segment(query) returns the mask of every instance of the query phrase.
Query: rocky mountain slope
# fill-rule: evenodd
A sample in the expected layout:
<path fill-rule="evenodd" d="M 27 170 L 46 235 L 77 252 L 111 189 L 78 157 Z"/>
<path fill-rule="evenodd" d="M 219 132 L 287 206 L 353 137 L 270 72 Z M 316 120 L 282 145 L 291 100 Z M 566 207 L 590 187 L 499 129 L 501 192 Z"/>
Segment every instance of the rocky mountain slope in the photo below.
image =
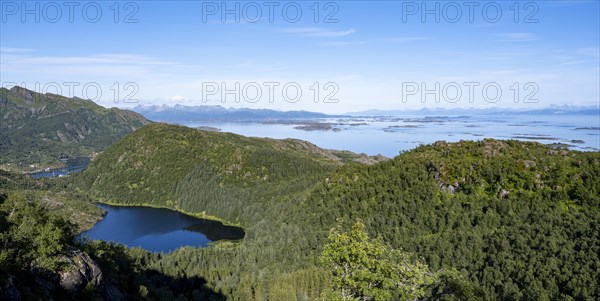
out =
<path fill-rule="evenodd" d="M 149 122 L 143 116 L 131 111 L 113 108 L 108 109 L 98 105 L 91 101 L 78 98 L 69 98 L 62 96 L 48 93 L 42 94 L 16 86 L 10 89 L 0 88 L 0 154 L 0 164 L 6 167 L 9 163 L 17 169 L 32 165 L 39 167 L 60 165 L 59 156 L 90 156 L 95 153 L 103 150 L 126 135 L 141 127 Z"/>

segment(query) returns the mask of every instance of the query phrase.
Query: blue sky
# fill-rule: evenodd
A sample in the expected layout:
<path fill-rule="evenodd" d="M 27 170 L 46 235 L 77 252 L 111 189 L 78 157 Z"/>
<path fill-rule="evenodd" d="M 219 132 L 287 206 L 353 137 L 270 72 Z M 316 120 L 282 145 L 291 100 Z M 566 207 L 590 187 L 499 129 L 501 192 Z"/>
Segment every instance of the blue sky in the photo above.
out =
<path fill-rule="evenodd" d="M 74 95 L 87 97 L 107 106 L 134 106 L 124 100 L 137 100 L 141 105 L 178 103 L 186 105 L 219 104 L 228 107 L 247 107 L 289 110 L 309 110 L 334 113 L 372 109 L 410 109 L 424 107 L 545 107 L 551 105 L 598 105 L 600 98 L 600 16 L 599 1 L 593 1 L 482 2 L 468 1 L 354 1 L 318 2 L 319 16 L 313 1 L 274 2 L 271 23 L 268 3 L 245 1 L 167 1 L 123 2 L 81 2 L 74 7 L 71 24 L 69 7 L 62 2 L 3 1 L 0 25 L 0 75 L 3 85 L 24 84 L 31 89 L 54 92 L 56 83 L 64 95 L 70 94 L 70 84 Z M 234 14 L 221 15 L 222 8 L 234 9 L 239 4 L 239 23 Z M 240 86 L 236 103 L 234 92 L 222 97 L 221 87 L 235 91 L 236 83 Z M 283 95 L 283 87 L 287 84 L 287 99 Z M 434 10 L 423 17 L 423 9 Z M 294 13 L 299 6 L 302 16 Z M 257 6 L 263 15 L 257 17 Z M 96 8 L 102 13 L 96 19 Z M 303 96 L 296 98 L 298 88 Z M 24 9 L 33 11 L 23 16 Z M 208 89 L 217 87 L 215 94 Z M 433 90 L 425 95 L 424 89 Z M 262 97 L 256 98 L 259 89 Z"/>

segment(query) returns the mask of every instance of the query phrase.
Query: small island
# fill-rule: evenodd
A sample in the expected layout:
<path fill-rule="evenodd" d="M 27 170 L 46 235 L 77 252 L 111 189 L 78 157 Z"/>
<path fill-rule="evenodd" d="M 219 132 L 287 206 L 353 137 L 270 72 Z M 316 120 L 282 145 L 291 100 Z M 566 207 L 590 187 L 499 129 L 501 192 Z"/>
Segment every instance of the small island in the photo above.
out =
<path fill-rule="evenodd" d="M 342 130 L 339 128 L 334 127 L 330 124 L 326 123 L 312 123 L 310 124 L 295 126 L 294 129 L 302 130 L 307 131 L 331 131 L 338 132 Z"/>

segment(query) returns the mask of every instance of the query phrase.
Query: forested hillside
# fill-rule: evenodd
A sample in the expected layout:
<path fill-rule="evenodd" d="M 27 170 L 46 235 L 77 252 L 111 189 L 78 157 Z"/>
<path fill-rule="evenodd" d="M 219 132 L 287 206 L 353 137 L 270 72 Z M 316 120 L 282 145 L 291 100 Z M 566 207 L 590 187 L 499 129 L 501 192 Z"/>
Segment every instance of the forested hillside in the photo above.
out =
<path fill-rule="evenodd" d="M 9 162 L 15 171 L 30 165 L 40 167 L 60 165 L 59 156 L 89 156 L 106 148 L 126 135 L 148 123 L 146 119 L 135 112 L 113 108 L 107 109 L 98 105 L 91 101 L 77 98 L 69 98 L 49 93 L 42 94 L 16 86 L 10 89 L 0 88 L 0 154 L 0 165 L 9 168 Z"/>
<path fill-rule="evenodd" d="M 74 187 L 104 201 L 125 204 L 150 204 L 210 215 L 245 226 L 246 236 L 240 243 L 222 243 L 203 249 L 184 248 L 149 262 L 156 270 L 168 275 L 182 275 L 205 278 L 208 287 L 232 300 L 311 300 L 319 298 L 334 284 L 329 268 L 319 262 L 330 229 L 338 226 L 337 218 L 343 218 L 346 227 L 359 219 L 363 221 L 371 237 L 380 238 L 386 247 L 405 251 L 423 259 L 437 278 L 426 290 L 425 298 L 442 299 L 528 300 L 568 299 L 593 300 L 600 297 L 598 289 L 600 244 L 598 228 L 600 196 L 600 154 L 551 149 L 540 144 L 511 141 L 484 140 L 479 142 L 439 143 L 423 146 L 392 159 L 371 165 L 352 163 L 358 156 L 345 153 L 326 152 L 301 141 L 259 139 L 158 124 L 146 127 L 129 136 L 98 157 L 88 170 L 74 180 Z"/>
<path fill-rule="evenodd" d="M 128 249 L 123 246 L 102 242 L 91 242 L 83 243 L 75 238 L 77 233 L 90 227 L 102 217 L 103 212 L 84 195 L 74 192 L 64 191 L 63 181 L 34 180 L 21 175 L 0 170 L 0 300 L 111 300 L 118 301 L 141 300 L 177 300 L 179 295 L 179 300 L 224 300 L 224 296 L 206 287 L 206 281 L 199 277 L 180 277 L 175 274 L 165 274 L 154 269 L 154 262 L 160 262 L 160 254 L 151 254 L 140 249 Z"/>
<path fill-rule="evenodd" d="M 457 269 L 471 281 L 480 296 L 487 300 L 597 300 L 600 296 L 598 280 L 599 276 L 600 233 L 598 228 L 600 197 L 600 154 L 553 150 L 538 144 L 512 141 L 485 140 L 481 142 L 438 143 L 421 147 L 390 160 L 373 166 L 344 168 L 324 180 L 305 202 L 305 208 L 321 213 L 304 223 L 327 229 L 339 217 L 360 218 L 365 222 L 372 235 L 379 236 L 391 246 L 418 254 L 424 258 L 432 270 L 450 267 Z"/>
<path fill-rule="evenodd" d="M 76 178 L 77 187 L 83 191 L 88 191 L 95 197 L 101 200 L 123 204 L 146 204 L 214 215 L 218 213 L 221 218 L 246 225 L 263 220 L 261 216 L 253 217 L 242 212 L 247 211 L 256 214 L 264 210 L 258 208 L 280 198 L 289 198 L 304 192 L 336 167 L 344 164 L 373 163 L 384 158 L 369 157 L 344 151 L 323 150 L 307 142 L 293 139 L 281 140 L 262 138 L 251 138 L 229 133 L 219 133 L 165 124 L 152 124 L 141 129 L 117 143 L 94 161 L 83 174 Z"/>

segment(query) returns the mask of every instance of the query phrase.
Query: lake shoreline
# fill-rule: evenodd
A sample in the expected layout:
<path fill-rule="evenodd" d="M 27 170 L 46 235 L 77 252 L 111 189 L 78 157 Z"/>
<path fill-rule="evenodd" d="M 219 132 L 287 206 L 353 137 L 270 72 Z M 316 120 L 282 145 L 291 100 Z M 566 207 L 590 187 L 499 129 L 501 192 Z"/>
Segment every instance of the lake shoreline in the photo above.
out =
<path fill-rule="evenodd" d="M 105 200 L 95 199 L 95 204 L 102 204 L 111 206 L 116 207 L 138 207 L 147 208 L 164 209 L 169 210 L 187 215 L 192 217 L 214 221 L 221 222 L 225 226 L 232 226 L 240 228 L 245 231 L 247 229 L 239 223 L 233 223 L 224 219 L 220 218 L 216 216 L 209 215 L 201 212 L 200 213 L 192 212 L 180 209 L 146 203 L 124 204 L 120 203 L 116 203 L 109 201 Z M 102 217 L 104 218 L 106 214 Z"/>
<path fill-rule="evenodd" d="M 169 253 L 183 247 L 202 248 L 224 244 L 232 244 L 236 245 L 243 241 L 246 235 L 246 229 L 221 220 L 217 217 L 205 218 L 205 214 L 193 214 L 163 206 L 140 204 L 127 205 L 123 204 L 113 204 L 112 202 L 95 200 L 94 205 L 102 210 L 101 218 L 89 228 L 76 235 L 80 239 L 113 242 L 131 248 L 140 247 L 149 252 L 158 252 Z M 152 217 L 145 220 L 138 218 L 147 214 Z M 124 232 L 120 231 L 121 227 L 128 227 Z M 189 235 L 201 235 L 196 238 Z"/>

